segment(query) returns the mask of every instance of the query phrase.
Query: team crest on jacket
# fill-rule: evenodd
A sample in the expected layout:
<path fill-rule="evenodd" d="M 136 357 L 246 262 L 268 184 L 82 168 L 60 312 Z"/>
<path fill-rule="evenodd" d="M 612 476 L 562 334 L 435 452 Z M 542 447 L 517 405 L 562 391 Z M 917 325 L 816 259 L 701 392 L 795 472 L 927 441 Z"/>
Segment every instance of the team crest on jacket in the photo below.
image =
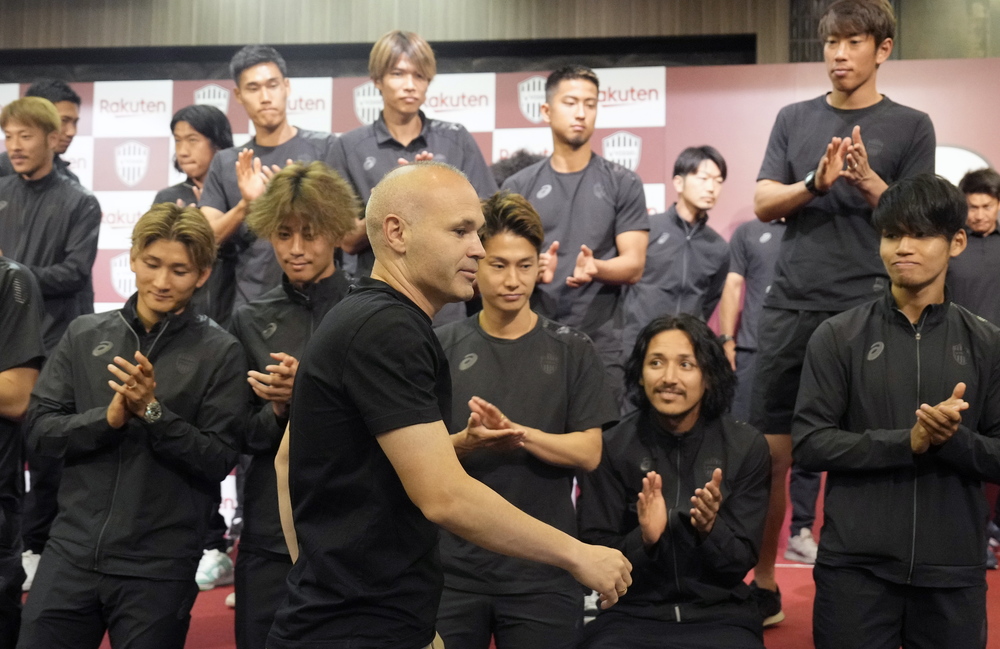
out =
<path fill-rule="evenodd" d="M 882 353 L 884 349 L 884 344 L 882 341 L 878 341 L 871 346 L 867 355 L 867 360 L 872 361 L 876 360 Z"/>
<path fill-rule="evenodd" d="M 207 105 L 215 107 L 225 114 L 228 110 L 230 97 L 230 91 L 216 84 L 209 84 L 200 88 L 194 92 L 194 103 L 197 105 Z"/>
<path fill-rule="evenodd" d="M 548 352 L 540 357 L 540 365 L 543 372 L 550 375 L 554 373 L 558 368 L 558 358 L 553 352 Z"/>
<path fill-rule="evenodd" d="M 194 355 L 187 353 L 181 353 L 176 360 L 175 366 L 178 372 L 182 375 L 189 375 L 193 373 L 197 367 L 198 361 Z"/>
<path fill-rule="evenodd" d="M 114 153 L 116 174 L 123 184 L 129 187 L 133 187 L 140 183 L 146 175 L 148 168 L 150 153 L 149 147 L 133 140 L 124 143 L 115 148 Z"/>
<path fill-rule="evenodd" d="M 544 77 L 535 75 L 519 83 L 517 87 L 519 108 L 523 116 L 529 121 L 537 124 L 542 122 L 541 109 L 542 104 L 545 103 L 545 88 L 546 80 Z"/>
<path fill-rule="evenodd" d="M 641 138 L 626 131 L 619 131 L 602 139 L 603 151 L 603 157 L 632 171 L 637 171 L 641 157 L 642 143 Z"/>
<path fill-rule="evenodd" d="M 353 94 L 354 98 L 354 108 L 356 117 L 362 124 L 367 125 L 374 123 L 378 118 L 383 108 L 383 101 L 380 91 L 375 87 L 374 82 L 370 80 L 354 88 Z"/>
<path fill-rule="evenodd" d="M 970 355 L 969 350 L 960 343 L 952 346 L 952 351 L 954 359 L 959 365 L 963 366 L 967 365 Z"/>
<path fill-rule="evenodd" d="M 124 299 L 128 299 L 136 290 L 135 275 L 132 271 L 130 265 L 130 252 L 125 252 L 113 257 L 110 261 L 110 266 L 112 285 L 117 294 Z"/>
<path fill-rule="evenodd" d="M 708 457 L 703 462 L 702 469 L 704 482 L 711 481 L 715 468 L 723 469 L 723 464 L 721 459 L 716 457 Z"/>

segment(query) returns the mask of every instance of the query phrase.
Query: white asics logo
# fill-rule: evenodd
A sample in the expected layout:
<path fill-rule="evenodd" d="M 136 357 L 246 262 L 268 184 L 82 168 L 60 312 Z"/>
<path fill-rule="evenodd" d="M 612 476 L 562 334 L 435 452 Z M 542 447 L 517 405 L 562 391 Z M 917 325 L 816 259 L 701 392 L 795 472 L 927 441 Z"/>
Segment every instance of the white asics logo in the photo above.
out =
<path fill-rule="evenodd" d="M 460 371 L 464 371 L 470 368 L 477 362 L 478 358 L 477 354 L 473 353 L 468 353 L 462 360 L 459 365 Z"/>
<path fill-rule="evenodd" d="M 551 193 L 552 187 L 550 184 L 547 184 L 542 186 L 536 194 L 536 198 L 539 199 L 545 198 L 547 196 Z"/>
<path fill-rule="evenodd" d="M 873 344 L 869 351 L 867 355 L 867 361 L 873 361 L 880 356 L 884 349 L 884 343 L 880 341 Z"/>

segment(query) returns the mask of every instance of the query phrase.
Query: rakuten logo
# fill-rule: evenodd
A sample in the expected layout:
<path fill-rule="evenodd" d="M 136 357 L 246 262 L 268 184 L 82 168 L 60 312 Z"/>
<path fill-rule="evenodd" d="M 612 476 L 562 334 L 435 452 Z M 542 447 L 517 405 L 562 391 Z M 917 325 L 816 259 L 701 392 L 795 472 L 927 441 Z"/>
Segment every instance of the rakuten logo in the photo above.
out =
<path fill-rule="evenodd" d="M 599 100 L 600 104 L 608 106 L 620 106 L 641 103 L 658 101 L 660 97 L 658 89 L 629 87 L 630 88 L 621 88 L 607 87 L 599 91 Z"/>
<path fill-rule="evenodd" d="M 518 151 L 522 150 L 522 148 L 511 150 L 512 149 L 502 147 L 498 151 L 498 160 L 504 160 L 512 156 Z M 542 147 L 544 148 L 530 149 L 530 153 L 537 155 L 549 156 L 553 153 L 546 147 Z"/>
<path fill-rule="evenodd" d="M 99 110 L 104 113 L 107 113 L 122 117 L 127 117 L 139 115 L 146 115 L 158 113 L 167 113 L 166 101 L 149 101 L 145 99 L 129 100 L 124 99 L 116 100 L 108 100 L 102 99 L 99 103 Z"/>
<path fill-rule="evenodd" d="M 489 97 L 483 93 L 478 95 L 461 93 L 457 95 L 450 95 L 442 94 L 430 96 L 426 99 L 426 104 L 435 111 L 443 112 L 457 110 L 461 110 L 473 108 L 482 108 L 489 107 L 490 103 Z"/>
<path fill-rule="evenodd" d="M 323 111 L 327 110 L 326 103 L 323 99 L 298 97 L 288 99 L 287 110 L 290 112 Z"/>
<path fill-rule="evenodd" d="M 102 212 L 102 224 L 112 227 L 125 227 L 132 228 L 144 212 L 140 210 L 114 210 Z"/>

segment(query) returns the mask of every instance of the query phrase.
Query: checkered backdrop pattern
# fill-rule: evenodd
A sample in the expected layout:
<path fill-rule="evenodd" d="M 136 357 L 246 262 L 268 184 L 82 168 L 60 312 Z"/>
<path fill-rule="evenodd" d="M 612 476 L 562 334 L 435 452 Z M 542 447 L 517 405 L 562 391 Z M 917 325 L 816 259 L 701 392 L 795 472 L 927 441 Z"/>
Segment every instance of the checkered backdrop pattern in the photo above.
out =
<path fill-rule="evenodd" d="M 821 63 L 759 66 L 721 66 L 686 68 L 643 67 L 596 70 L 601 81 L 600 102 L 592 149 L 640 174 L 651 214 L 665 210 L 673 160 L 683 147 L 708 143 L 720 148 L 731 170 L 722 199 L 712 213 L 711 225 L 727 237 L 738 224 L 752 217 L 752 187 L 774 117 L 782 105 L 824 93 L 829 87 Z M 148 208 L 158 190 L 185 180 L 173 167 L 173 142 L 168 125 L 175 110 L 190 104 L 213 104 L 229 116 L 236 144 L 247 142 L 254 129 L 232 94 L 231 80 L 145 80 L 141 81 L 102 81 L 71 84 L 82 99 L 79 133 L 65 156 L 84 185 L 95 193 L 104 209 L 93 279 L 98 311 L 119 307 L 135 288 L 127 260 L 132 226 Z M 991 107 L 1000 104 L 1000 89 L 980 81 L 1000 73 L 999 59 L 946 61 L 893 61 L 880 72 L 880 88 L 890 87 L 893 99 L 931 113 L 938 133 L 940 172 L 956 181 L 965 172 L 1000 156 L 1000 140 L 984 137 L 974 125 L 992 123 Z M 439 74 L 430 85 L 424 109 L 429 116 L 462 124 L 471 132 L 488 162 L 499 160 L 522 148 L 545 155 L 552 151 L 551 133 L 540 117 L 547 71 L 530 72 Z M 292 78 L 287 117 L 293 125 L 308 129 L 341 133 L 374 121 L 382 107 L 381 97 L 369 79 L 353 77 Z M 0 84 L 0 107 L 24 93 L 28 84 Z M 947 92 L 950 102 L 940 102 L 941 92 Z"/>

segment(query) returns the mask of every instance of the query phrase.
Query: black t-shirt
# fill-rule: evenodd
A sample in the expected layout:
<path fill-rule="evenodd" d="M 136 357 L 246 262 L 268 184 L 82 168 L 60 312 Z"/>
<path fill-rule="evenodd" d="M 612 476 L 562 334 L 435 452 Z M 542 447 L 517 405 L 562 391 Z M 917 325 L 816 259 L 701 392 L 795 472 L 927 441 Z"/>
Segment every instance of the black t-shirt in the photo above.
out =
<path fill-rule="evenodd" d="M 545 231 L 545 248 L 558 239 L 560 243 L 556 275 L 551 283 L 538 285 L 532 307 L 542 315 L 580 330 L 591 338 L 603 357 L 617 359 L 621 352 L 621 287 L 594 281 L 581 288 L 567 287 L 566 280 L 573 272 L 581 244 L 593 249 L 595 259 L 607 260 L 618 256 L 615 237 L 627 231 L 649 231 L 649 221 L 642 182 L 634 172 L 594 154 L 586 168 L 578 172 L 563 174 L 553 169 L 548 158 L 522 170 L 505 181 L 503 188 L 522 195 L 529 200 L 540 215 Z"/>
<path fill-rule="evenodd" d="M 289 484 L 301 556 L 288 577 L 289 594 L 276 615 L 267 646 L 276 649 L 306 646 L 359 649 L 382 647 L 421 649 L 432 641 L 442 581 L 437 529 L 409 499 L 400 480 L 376 439 L 381 434 L 414 425 L 451 420 L 451 385 L 448 364 L 427 315 L 401 293 L 382 282 L 366 278 L 330 311 L 311 339 L 299 366 L 291 408 Z"/>
<path fill-rule="evenodd" d="M 197 203 L 194 191 L 194 184 L 189 180 L 185 181 L 161 190 L 155 195 L 153 204 L 157 204 L 165 202 L 172 203 L 176 203 L 180 198 L 186 206 Z"/>
<path fill-rule="evenodd" d="M 253 149 L 254 155 L 265 166 L 276 165 L 283 168 L 289 159 L 295 162 L 330 161 L 336 137 L 330 134 L 298 129 L 296 135 L 286 142 L 275 147 L 259 146 L 254 139 L 244 145 L 230 148 L 217 153 L 213 159 L 206 178 L 199 206 L 214 208 L 226 213 L 242 200 L 235 173 L 235 165 L 239 152 L 245 149 Z M 220 246 L 220 257 L 224 263 L 223 274 L 226 282 L 235 282 L 235 295 L 221 296 L 222 300 L 232 300 L 231 304 L 212 305 L 211 316 L 221 323 L 226 322 L 234 309 L 254 299 L 280 284 L 282 274 L 269 241 L 258 240 L 243 223 L 236 232 Z"/>
<path fill-rule="evenodd" d="M 785 221 L 779 220 L 765 223 L 755 219 L 738 226 L 730 241 L 730 271 L 744 277 L 745 285 L 744 299 L 737 336 L 737 345 L 738 349 L 757 350 L 757 329 L 764 300 L 770 289 L 774 274 L 774 269 L 780 245 L 786 229 Z"/>
<path fill-rule="evenodd" d="M 453 390 L 452 435 L 464 429 L 469 416 L 468 400 L 477 395 L 496 405 L 511 421 L 556 435 L 611 425 L 618 419 L 618 410 L 603 363 L 587 336 L 540 316 L 535 327 L 528 334 L 513 340 L 496 338 L 483 332 L 476 315 L 465 320 L 436 329 L 451 368 Z M 576 537 L 576 513 L 571 499 L 575 470 L 545 463 L 523 449 L 503 452 L 483 448 L 461 458 L 466 471 L 526 513 Z M 492 594 L 511 594 L 558 591 L 573 588 L 576 582 L 569 574 L 559 568 L 493 553 L 443 530 L 440 538 L 446 585 L 462 591 Z"/>
<path fill-rule="evenodd" d="M 997 281 L 1000 276 L 1000 231 L 996 231 L 984 237 L 968 231 L 968 247 L 957 257 L 950 260 L 947 277 L 949 297 L 955 303 L 965 307 L 975 314 L 984 318 L 995 325 L 1000 326 L 1000 292 L 997 287 Z"/>
<path fill-rule="evenodd" d="M 787 230 L 780 249 L 774 281 L 766 302 L 767 306 L 788 309 L 819 311 L 841 311 L 882 296 L 888 281 L 878 251 L 880 237 L 870 225 L 872 209 L 859 191 L 843 180 L 838 180 L 826 196 L 814 198 L 797 212 L 789 216 Z M 935 133 L 928 114 L 894 103 L 887 96 L 871 107 L 854 110 L 836 109 L 828 104 L 824 95 L 814 99 L 786 106 L 778 114 L 758 177 L 789 184 L 802 181 L 809 171 L 815 170 L 832 137 L 850 137 L 855 126 L 859 126 L 871 167 L 887 184 L 922 173 L 935 173 Z"/>
<path fill-rule="evenodd" d="M 19 367 L 40 367 L 45 355 L 41 334 L 43 310 L 42 296 L 36 280 L 27 268 L 0 255 L 0 373 Z M 0 546 L 7 548 L 16 547 L 20 539 L 20 505 L 24 490 L 23 471 L 23 438 L 20 423 L 0 416 Z"/>

